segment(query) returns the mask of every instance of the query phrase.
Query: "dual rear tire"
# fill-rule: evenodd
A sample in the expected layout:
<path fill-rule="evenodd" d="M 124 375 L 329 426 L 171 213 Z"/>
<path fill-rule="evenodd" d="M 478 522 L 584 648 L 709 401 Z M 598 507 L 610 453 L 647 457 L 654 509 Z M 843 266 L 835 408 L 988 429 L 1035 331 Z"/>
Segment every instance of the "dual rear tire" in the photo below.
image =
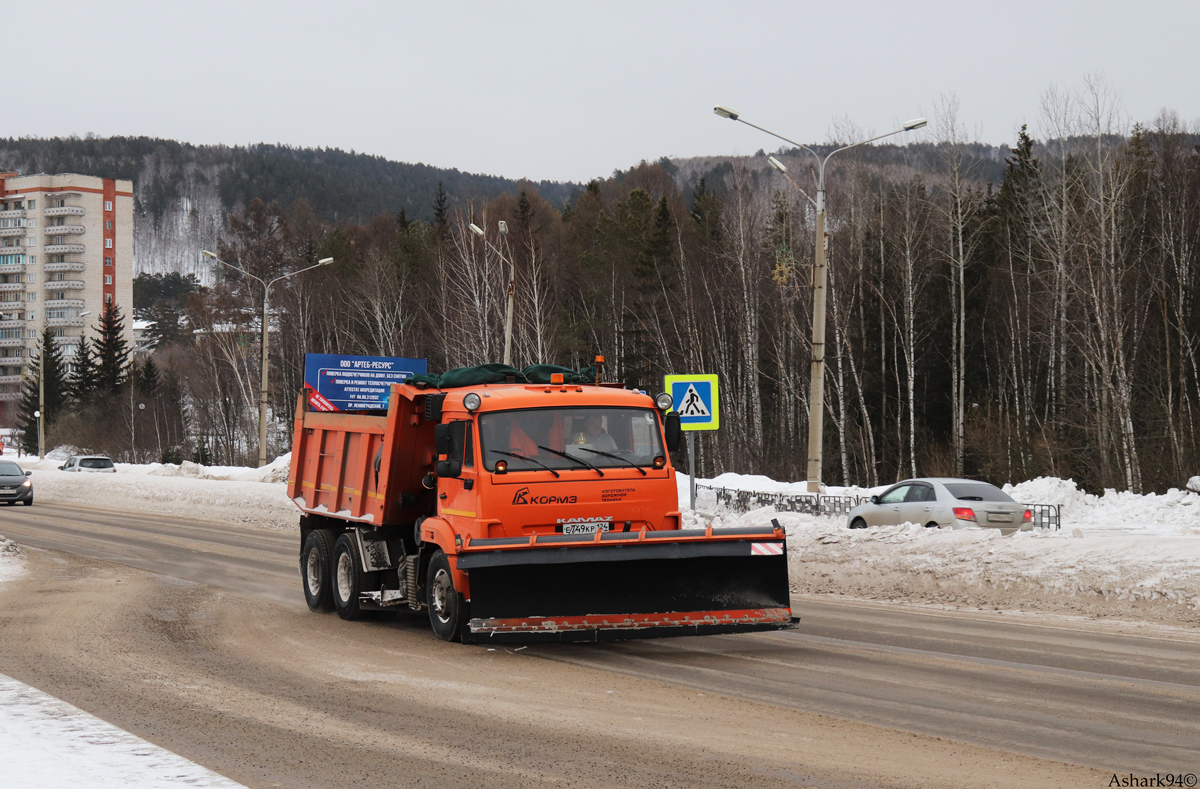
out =
<path fill-rule="evenodd" d="M 335 538 L 332 530 L 318 529 L 310 532 L 304 542 L 300 557 L 300 568 L 307 605 L 313 612 L 327 613 L 335 610 L 343 620 L 358 620 L 365 613 L 360 604 L 360 594 L 378 589 L 378 578 L 362 571 L 362 562 L 357 543 L 352 532 L 345 532 Z M 455 586 L 449 560 L 439 548 L 430 556 L 425 577 L 425 601 L 432 629 L 439 638 L 446 641 L 460 641 L 469 616 L 467 603 Z"/>

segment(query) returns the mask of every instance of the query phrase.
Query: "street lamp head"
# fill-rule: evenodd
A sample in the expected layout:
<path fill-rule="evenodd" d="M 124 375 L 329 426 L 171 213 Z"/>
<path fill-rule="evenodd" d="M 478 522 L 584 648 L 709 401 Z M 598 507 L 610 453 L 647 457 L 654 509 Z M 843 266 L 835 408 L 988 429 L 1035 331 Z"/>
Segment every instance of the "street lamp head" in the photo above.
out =
<path fill-rule="evenodd" d="M 212 252 L 207 250 L 202 250 L 202 255 L 208 258 L 214 259 L 215 260 L 219 260 L 218 256 Z"/>
<path fill-rule="evenodd" d="M 317 265 L 322 266 L 328 265 L 334 262 L 334 257 L 328 257 L 319 260 Z"/>
<path fill-rule="evenodd" d="M 903 130 L 909 131 L 921 128 L 926 126 L 928 122 L 926 118 L 918 118 L 907 121 L 903 125 Z"/>
<path fill-rule="evenodd" d="M 485 236 L 484 230 L 474 223 L 470 223 L 469 228 L 472 232 L 481 237 Z"/>
<path fill-rule="evenodd" d="M 772 167 L 773 167 L 782 173 L 786 173 L 787 169 L 785 165 L 773 156 L 769 156 L 768 160 Z"/>
<path fill-rule="evenodd" d="M 718 116 L 736 121 L 739 117 L 739 113 L 732 109 L 724 106 L 719 105 L 714 107 L 714 113 Z"/>
<path fill-rule="evenodd" d="M 508 226 L 506 221 L 500 220 L 498 223 L 499 232 L 503 235 L 507 235 L 508 231 Z"/>

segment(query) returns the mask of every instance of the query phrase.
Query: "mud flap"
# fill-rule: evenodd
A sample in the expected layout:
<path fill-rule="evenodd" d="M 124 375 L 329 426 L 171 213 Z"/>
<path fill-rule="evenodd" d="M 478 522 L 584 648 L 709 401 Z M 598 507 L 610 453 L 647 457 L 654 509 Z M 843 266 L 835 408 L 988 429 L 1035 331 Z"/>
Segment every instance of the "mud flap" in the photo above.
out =
<path fill-rule="evenodd" d="M 770 532 L 741 539 L 670 541 L 659 539 L 620 544 L 598 544 L 460 553 L 457 566 L 468 573 L 471 588 L 470 619 L 464 642 L 593 641 L 782 629 L 792 626 L 786 552 L 783 540 Z"/>

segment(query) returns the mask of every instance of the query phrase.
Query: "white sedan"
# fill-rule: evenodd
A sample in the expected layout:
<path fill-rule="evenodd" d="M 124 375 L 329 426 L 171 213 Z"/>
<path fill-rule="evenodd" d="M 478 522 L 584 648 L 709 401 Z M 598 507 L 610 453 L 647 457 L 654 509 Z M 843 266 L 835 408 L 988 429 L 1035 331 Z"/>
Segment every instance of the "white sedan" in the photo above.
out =
<path fill-rule="evenodd" d="M 948 528 L 987 527 L 1000 529 L 1004 535 L 1020 530 L 1032 530 L 1032 511 L 992 484 L 974 480 L 950 478 L 921 478 L 902 481 L 851 510 L 847 517 L 848 526 L 853 529 L 909 523 Z"/>

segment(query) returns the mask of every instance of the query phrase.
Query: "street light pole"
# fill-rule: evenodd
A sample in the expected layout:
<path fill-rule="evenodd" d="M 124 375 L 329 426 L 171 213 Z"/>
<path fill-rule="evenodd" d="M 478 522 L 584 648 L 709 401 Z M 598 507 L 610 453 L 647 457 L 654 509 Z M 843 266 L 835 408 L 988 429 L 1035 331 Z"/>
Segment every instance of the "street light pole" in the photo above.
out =
<path fill-rule="evenodd" d="M 809 147 L 741 119 L 737 111 L 718 105 L 713 112 L 719 116 L 743 123 L 806 151 L 817 161 L 817 194 L 815 202 L 804 191 L 800 190 L 816 207 L 816 246 L 812 285 L 813 293 L 812 357 L 810 386 L 807 484 L 809 493 L 819 493 L 822 478 L 824 405 L 824 368 L 827 286 L 827 254 L 825 173 L 828 162 L 835 154 L 897 134 L 923 127 L 928 123 L 924 117 L 908 121 L 900 129 L 837 148 L 823 158 Z M 771 156 L 771 165 L 786 174 L 786 167 Z"/>
<path fill-rule="evenodd" d="M 515 287 L 515 263 L 512 259 L 511 255 L 507 256 L 487 239 L 484 230 L 472 222 L 469 226 L 472 232 L 481 237 L 488 246 L 499 255 L 502 261 L 509 263 L 510 275 L 507 291 L 506 325 L 504 354 L 503 363 L 508 366 L 512 366 L 512 357 L 511 353 Z M 506 243 L 508 228 L 506 221 L 500 220 L 498 224 L 500 232 Z"/>
<path fill-rule="evenodd" d="M 258 467 L 266 466 L 267 436 L 267 414 L 269 383 L 269 295 L 270 287 L 277 282 L 315 268 L 331 264 L 335 260 L 331 257 L 322 259 L 312 265 L 267 281 L 240 268 L 224 261 L 210 251 L 202 250 L 203 255 L 258 282 L 263 288 L 261 327 L 261 373 L 258 432 Z"/>

